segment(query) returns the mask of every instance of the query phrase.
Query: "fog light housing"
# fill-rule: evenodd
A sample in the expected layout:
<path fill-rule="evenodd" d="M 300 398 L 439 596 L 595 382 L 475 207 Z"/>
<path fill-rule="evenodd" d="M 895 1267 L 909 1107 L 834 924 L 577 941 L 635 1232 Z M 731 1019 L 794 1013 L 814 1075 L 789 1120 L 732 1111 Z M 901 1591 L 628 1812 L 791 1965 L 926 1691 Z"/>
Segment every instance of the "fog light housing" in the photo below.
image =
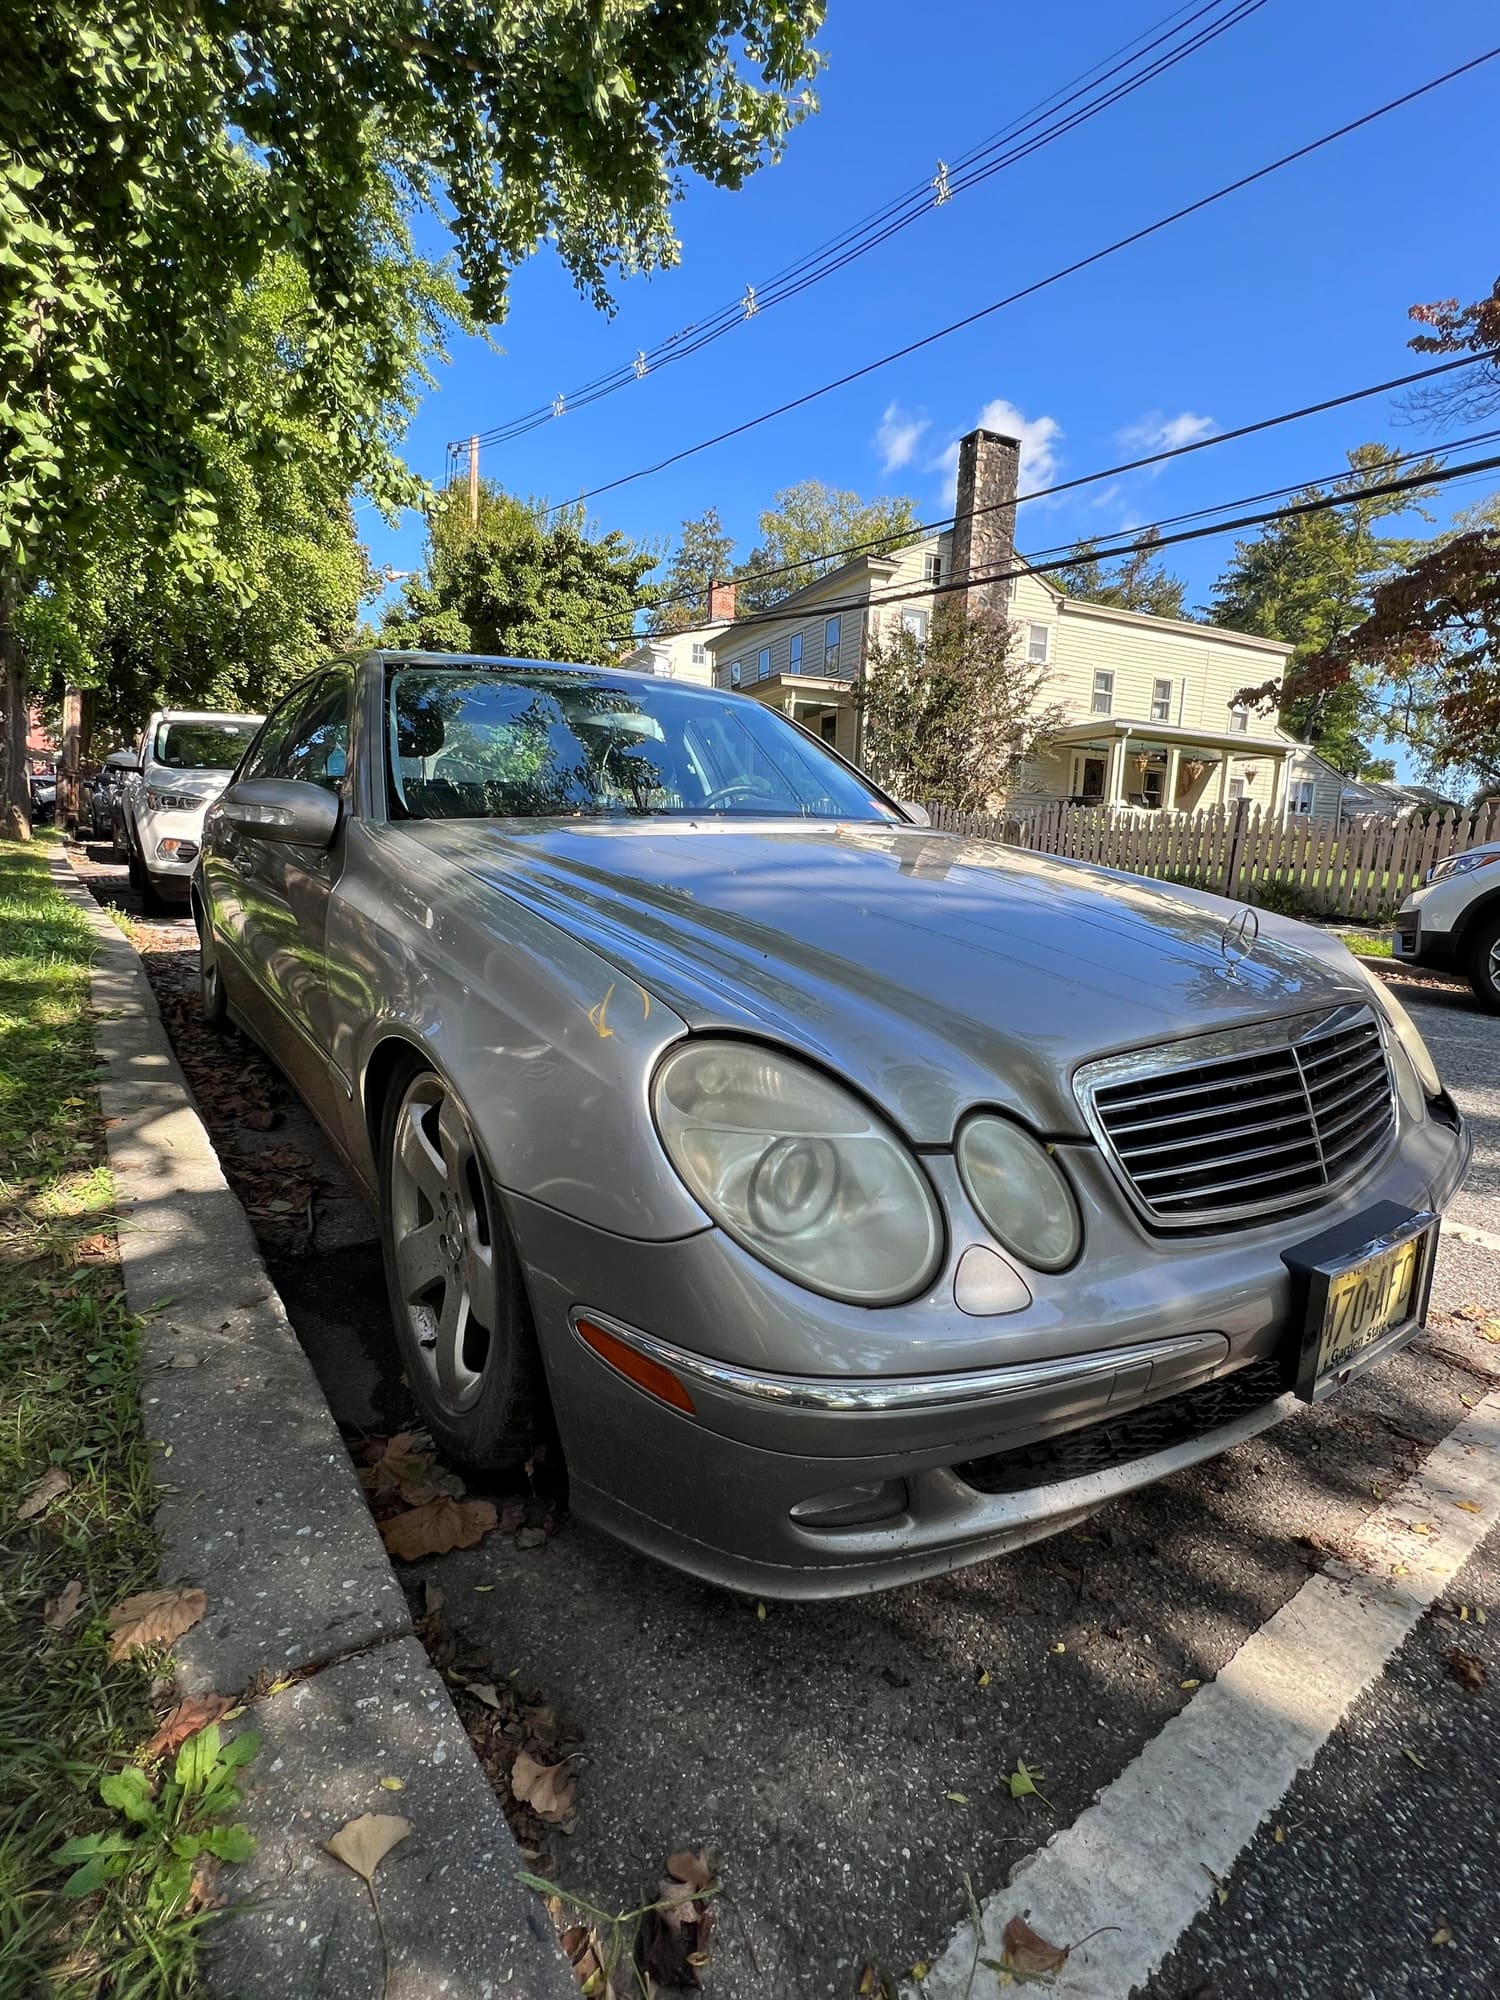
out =
<path fill-rule="evenodd" d="M 789 1510 L 792 1519 L 805 1528 L 828 1529 L 870 1524 L 893 1518 L 906 1510 L 909 1496 L 905 1481 L 897 1479 L 853 1485 L 798 1502 Z"/>
<path fill-rule="evenodd" d="M 158 841 L 156 852 L 159 859 L 188 863 L 197 858 L 199 850 L 198 844 L 191 840 L 172 837 L 166 837 Z"/>

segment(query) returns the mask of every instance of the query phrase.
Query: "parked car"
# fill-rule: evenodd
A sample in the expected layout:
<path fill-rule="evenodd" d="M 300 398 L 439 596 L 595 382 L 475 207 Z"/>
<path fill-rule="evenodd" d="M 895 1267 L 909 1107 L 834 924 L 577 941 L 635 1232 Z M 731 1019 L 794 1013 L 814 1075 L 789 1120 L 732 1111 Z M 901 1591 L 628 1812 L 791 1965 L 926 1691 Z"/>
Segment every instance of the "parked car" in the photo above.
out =
<path fill-rule="evenodd" d="M 121 749 L 107 755 L 94 773 L 80 778 L 79 797 L 79 833 L 85 839 L 112 840 L 117 817 L 117 808 L 127 774 L 139 770 L 139 757 L 133 749 Z"/>
<path fill-rule="evenodd" d="M 1428 873 L 1423 886 L 1408 895 L 1398 911 L 1392 943 L 1394 956 L 1412 964 L 1463 973 L 1482 1008 L 1500 1014 L 1500 843 L 1489 843 L 1439 861 Z"/>
<path fill-rule="evenodd" d="M 220 793 L 264 717 L 217 712 L 158 710 L 151 716 L 142 735 L 136 770 L 127 771 L 120 800 L 120 837 L 129 866 L 131 884 L 149 909 L 159 902 L 187 901 L 201 842 L 203 815 L 208 804 Z"/>
<path fill-rule="evenodd" d="M 34 825 L 45 826 L 53 824 L 56 816 L 57 796 L 57 782 L 55 772 L 49 770 L 29 773 L 28 782 L 31 818 Z"/>
<path fill-rule="evenodd" d="M 380 1209 L 394 1328 L 412 1390 L 441 1449 L 473 1467 L 515 1465 L 555 1421 L 576 1512 L 653 1555 L 728 1587 L 797 1598 L 865 1591 L 982 1559 L 1073 1523 L 1106 1500 L 1228 1447 L 1384 1359 L 1422 1323 L 1442 1210 L 1467 1166 L 1468 1138 L 1417 1031 L 1396 1000 L 1329 935 L 1202 894 L 916 826 L 899 805 L 794 723 L 745 697 L 614 669 L 378 653 L 314 677 L 278 707 L 207 818 L 194 894 L 205 1013 L 247 1026 L 301 1090 Z"/>

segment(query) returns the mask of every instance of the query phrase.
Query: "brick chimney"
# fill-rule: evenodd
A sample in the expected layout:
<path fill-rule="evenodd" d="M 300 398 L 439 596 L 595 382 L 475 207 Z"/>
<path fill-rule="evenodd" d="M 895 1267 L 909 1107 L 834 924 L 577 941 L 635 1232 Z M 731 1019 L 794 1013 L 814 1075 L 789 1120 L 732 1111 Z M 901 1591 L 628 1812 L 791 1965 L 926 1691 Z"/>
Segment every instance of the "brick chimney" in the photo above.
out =
<path fill-rule="evenodd" d="M 710 580 L 708 592 L 708 616 L 710 622 L 732 622 L 736 614 L 736 587 L 733 581 Z"/>
<path fill-rule="evenodd" d="M 978 428 L 964 436 L 959 443 L 958 479 L 951 542 L 951 580 L 958 585 L 971 575 L 981 578 L 1007 567 L 1015 553 L 1014 530 L 1020 447 L 1019 440 Z M 963 593 L 955 592 L 951 601 L 966 608 L 988 609 L 1003 613 L 1008 610 L 1010 591 L 1004 582 L 979 582 Z"/>

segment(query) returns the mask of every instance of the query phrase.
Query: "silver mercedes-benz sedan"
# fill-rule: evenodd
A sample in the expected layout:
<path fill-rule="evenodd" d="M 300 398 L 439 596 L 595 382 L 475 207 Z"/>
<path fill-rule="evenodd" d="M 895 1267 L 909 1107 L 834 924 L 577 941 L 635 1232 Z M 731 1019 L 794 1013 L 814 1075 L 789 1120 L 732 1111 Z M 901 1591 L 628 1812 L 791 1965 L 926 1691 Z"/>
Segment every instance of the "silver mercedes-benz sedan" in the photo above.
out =
<path fill-rule="evenodd" d="M 194 896 L 206 1013 L 235 1016 L 287 1072 L 380 1207 L 393 1320 L 411 1388 L 441 1449 L 475 1468 L 514 1465 L 556 1427 L 576 1512 L 643 1550 L 714 1582 L 764 1595 L 809 1597 L 873 1589 L 980 1560 L 1072 1523 L 1104 1501 L 1226 1448 L 1380 1361 L 1422 1324 L 1442 1209 L 1463 1177 L 1468 1140 L 1418 1033 L 1396 1000 L 1329 935 L 1198 893 L 931 830 L 793 723 L 747 698 L 614 670 L 484 658 L 379 653 L 313 676 L 274 711 L 208 818 Z"/>

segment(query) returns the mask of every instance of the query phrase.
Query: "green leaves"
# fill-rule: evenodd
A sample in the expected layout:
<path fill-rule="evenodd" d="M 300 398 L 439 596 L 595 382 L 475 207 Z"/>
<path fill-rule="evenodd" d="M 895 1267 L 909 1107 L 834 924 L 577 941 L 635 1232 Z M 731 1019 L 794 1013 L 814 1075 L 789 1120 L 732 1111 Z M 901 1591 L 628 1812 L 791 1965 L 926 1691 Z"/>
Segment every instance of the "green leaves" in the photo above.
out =
<path fill-rule="evenodd" d="M 241 1863 L 253 1853 L 254 1841 L 245 1826 L 225 1823 L 241 1799 L 233 1775 L 258 1753 L 259 1739 L 248 1731 L 224 1745 L 217 1725 L 212 1723 L 181 1744 L 171 1778 L 157 1786 L 138 1765 L 128 1765 L 100 1780 L 100 1801 L 124 1819 L 128 1826 L 74 1838 L 51 1857 L 58 1867 L 73 1866 L 62 1892 L 72 1898 L 87 1896 L 128 1875 L 144 1878 L 148 1908 L 163 1915 L 175 1914 L 189 1903 L 200 1861 L 206 1856 L 225 1863 Z"/>

